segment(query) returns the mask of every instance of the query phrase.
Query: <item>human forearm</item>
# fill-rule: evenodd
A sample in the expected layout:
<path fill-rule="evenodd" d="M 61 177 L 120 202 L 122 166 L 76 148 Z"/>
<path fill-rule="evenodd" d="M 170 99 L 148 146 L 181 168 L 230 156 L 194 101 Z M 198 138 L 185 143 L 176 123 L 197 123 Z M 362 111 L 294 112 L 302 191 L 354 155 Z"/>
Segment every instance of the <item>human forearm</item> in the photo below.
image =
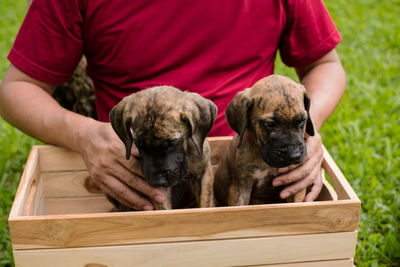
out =
<path fill-rule="evenodd" d="M 310 96 L 311 100 L 310 115 L 313 121 L 315 129 L 319 130 L 323 124 L 335 109 L 344 93 L 346 80 L 345 73 L 335 50 L 333 50 L 324 57 L 310 65 L 302 68 L 297 68 L 296 70 L 301 80 L 301 82 L 306 88 Z"/>
<path fill-rule="evenodd" d="M 61 107 L 52 97 L 48 91 L 51 91 L 53 86 L 47 86 L 46 90 L 40 87 L 40 82 L 32 82 L 29 77 L 27 78 L 11 65 L 4 77 L 0 91 L 0 113 L 5 120 L 30 135 L 45 142 L 62 146 L 78 151 L 80 142 L 76 139 L 81 138 L 85 125 L 88 125 L 91 119 L 82 116 L 69 111 Z"/>

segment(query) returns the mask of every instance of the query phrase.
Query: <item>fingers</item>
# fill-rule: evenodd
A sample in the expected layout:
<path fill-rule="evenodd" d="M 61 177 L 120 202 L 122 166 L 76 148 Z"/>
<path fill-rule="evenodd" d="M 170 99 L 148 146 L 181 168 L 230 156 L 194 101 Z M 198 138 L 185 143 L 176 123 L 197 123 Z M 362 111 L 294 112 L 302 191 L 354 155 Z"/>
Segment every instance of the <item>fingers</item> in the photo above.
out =
<path fill-rule="evenodd" d="M 128 169 L 125 166 L 121 165 L 121 168 L 116 169 L 113 174 L 116 177 L 125 184 L 132 189 L 139 192 L 160 203 L 164 203 L 165 197 L 161 190 L 156 188 L 151 187 L 142 177 L 135 173 L 140 172 L 141 175 L 140 168 L 136 169 L 132 168 Z M 131 163 L 134 165 L 138 165 L 138 163 Z M 137 162 L 136 158 L 133 160 Z"/>
<path fill-rule="evenodd" d="M 316 199 L 322 188 L 322 178 L 320 172 L 321 165 L 323 158 L 323 153 L 322 144 L 320 136 L 317 134 L 313 137 L 307 137 L 306 143 L 308 152 L 305 161 L 301 165 L 291 166 L 279 169 L 278 172 L 282 174 L 278 176 L 272 181 L 273 186 L 289 185 L 282 190 L 280 197 L 284 199 L 300 191 L 308 186 L 313 185 L 310 193 L 307 194 L 305 201 L 312 201 Z"/>
<path fill-rule="evenodd" d="M 314 199 L 313 197 L 310 201 L 314 200 L 318 195 L 320 191 L 321 187 L 318 192 L 318 186 L 320 183 L 322 188 L 322 180 L 320 174 L 319 168 L 315 168 L 308 176 L 286 187 L 281 191 L 280 196 L 282 199 L 286 199 L 288 197 L 295 194 L 305 188 L 313 184 L 313 188 L 314 190 L 312 196 L 316 195 Z M 304 201 L 306 201 L 311 198 L 308 193 Z"/>
<path fill-rule="evenodd" d="M 313 172 L 315 172 L 315 169 L 319 169 L 321 165 L 317 165 L 323 161 L 318 158 L 319 157 L 313 157 L 303 163 L 302 165 L 298 166 L 287 173 L 277 176 L 273 181 L 273 186 L 287 185 L 297 181 L 302 180 L 306 178 Z"/>
<path fill-rule="evenodd" d="M 323 185 L 322 181 L 321 172 L 319 172 L 319 175 L 320 177 L 316 179 L 313 186 L 312 187 L 310 192 L 306 195 L 305 202 L 309 202 L 313 201 L 318 197 Z"/>
<path fill-rule="evenodd" d="M 282 174 L 287 173 L 294 169 L 298 167 L 300 165 L 291 165 L 291 166 L 283 168 L 279 168 L 278 171 L 279 174 Z"/>
<path fill-rule="evenodd" d="M 153 206 L 149 201 L 145 199 L 140 196 L 125 184 L 121 182 L 115 177 L 110 176 L 108 179 L 104 179 L 97 184 L 105 193 L 109 195 L 122 204 L 128 207 L 132 208 L 136 210 L 153 210 Z"/>
<path fill-rule="evenodd" d="M 82 144 L 81 152 L 92 179 L 103 191 L 118 201 L 127 206 L 139 210 L 146 210 L 153 209 L 152 205 L 146 196 L 158 202 L 162 203 L 165 199 L 164 195 L 159 189 L 153 188 L 146 183 L 142 178 L 141 170 L 138 158 L 139 154 L 135 146 L 132 147 L 131 153 L 133 157 L 126 161 L 125 154 L 125 147 L 114 131 L 109 123 L 96 123 L 88 134 L 87 138 Z"/>

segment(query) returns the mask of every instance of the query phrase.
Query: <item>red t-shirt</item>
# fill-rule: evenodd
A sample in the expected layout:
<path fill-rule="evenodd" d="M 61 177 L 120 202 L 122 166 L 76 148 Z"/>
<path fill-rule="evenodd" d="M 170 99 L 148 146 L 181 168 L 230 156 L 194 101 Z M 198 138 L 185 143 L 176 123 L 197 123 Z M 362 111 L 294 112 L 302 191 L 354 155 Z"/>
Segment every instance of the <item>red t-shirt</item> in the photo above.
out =
<path fill-rule="evenodd" d="M 251 86 L 258 80 L 273 73 L 275 56 L 278 49 L 285 64 L 295 67 L 308 64 L 323 56 L 338 44 L 341 38 L 321 0 L 203 0 L 199 1 L 177 0 L 70 0 L 66 1 L 54 0 L 34 0 L 28 12 L 8 58 L 18 68 L 30 76 L 45 82 L 56 84 L 68 81 L 83 53 L 88 59 L 87 73 L 94 80 L 98 120 L 108 121 L 108 114 L 111 108 L 125 96 L 142 89 L 157 85 L 171 85 L 181 89 L 196 92 L 215 102 L 219 110 L 215 124 L 210 134 L 216 136 L 230 135 L 234 133 L 227 124 L 224 117 L 225 108 L 237 92 Z"/>

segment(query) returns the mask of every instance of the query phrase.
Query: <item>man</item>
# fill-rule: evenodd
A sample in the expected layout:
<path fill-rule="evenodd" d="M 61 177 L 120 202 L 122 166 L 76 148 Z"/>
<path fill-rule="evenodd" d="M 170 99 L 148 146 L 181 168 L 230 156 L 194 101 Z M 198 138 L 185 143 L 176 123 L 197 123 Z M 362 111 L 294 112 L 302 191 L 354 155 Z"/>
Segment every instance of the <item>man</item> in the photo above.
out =
<path fill-rule="evenodd" d="M 149 210 L 153 208 L 149 201 L 139 195 L 137 191 L 159 202 L 165 199 L 160 191 L 148 185 L 139 177 L 138 152 L 134 150 L 129 161 L 125 160 L 123 145 L 112 129 L 108 120 L 108 111 L 126 95 L 155 85 L 171 85 L 181 89 L 196 92 L 216 103 L 219 111 L 215 125 L 210 135 L 232 135 L 233 131 L 224 121 L 224 112 L 227 105 L 237 92 L 251 86 L 259 79 L 273 73 L 274 61 L 278 49 L 284 63 L 295 68 L 301 82 L 306 88 L 311 98 L 310 113 L 317 131 L 334 110 L 345 90 L 345 75 L 335 49 L 341 38 L 321 0 L 305 0 L 257 1 L 253 0 L 223 1 L 206 0 L 200 1 L 172 0 L 146 1 L 117 0 L 113 1 L 99 0 L 95 1 L 79 0 L 64 1 L 50 0 L 34 0 L 9 55 L 10 65 L 3 79 L 0 91 L 0 113 L 6 120 L 28 134 L 46 142 L 69 148 L 82 154 L 92 178 L 105 192 L 126 205 L 139 210 Z M 67 82 L 83 53 L 88 61 L 87 73 L 95 83 L 96 105 L 99 121 L 76 114 L 59 106 L 51 96 L 58 84 Z M 322 150 L 321 139 L 318 133 L 313 137 L 307 137 L 308 156 L 303 164 L 294 168 L 280 170 L 282 174 L 274 179 L 273 185 L 288 185 L 279 196 L 285 198 L 312 184 L 312 190 L 306 197 L 306 201 L 312 201 L 319 195 L 322 185 L 319 169 L 322 161 Z"/>

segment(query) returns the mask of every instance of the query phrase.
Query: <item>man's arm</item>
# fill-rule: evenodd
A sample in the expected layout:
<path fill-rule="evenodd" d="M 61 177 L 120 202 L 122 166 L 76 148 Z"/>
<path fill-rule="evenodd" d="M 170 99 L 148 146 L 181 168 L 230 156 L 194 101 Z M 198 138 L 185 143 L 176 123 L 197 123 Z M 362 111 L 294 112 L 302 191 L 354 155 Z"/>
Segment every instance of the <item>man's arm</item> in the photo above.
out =
<path fill-rule="evenodd" d="M 335 109 L 344 93 L 346 80 L 345 73 L 339 58 L 334 48 L 324 56 L 307 66 L 296 68 L 296 72 L 311 98 L 310 115 L 316 131 L 315 136 L 309 136 L 306 138 L 307 150 L 307 158 L 302 164 L 295 168 L 284 168 L 279 171 L 283 174 L 274 179 L 273 186 L 284 185 L 288 185 L 280 194 L 281 198 L 286 198 L 291 195 L 310 185 L 313 185 L 311 191 L 307 195 L 305 201 L 314 201 L 318 196 L 322 187 L 322 180 L 320 171 L 323 154 L 321 138 L 318 132 L 325 121 Z"/>
<path fill-rule="evenodd" d="M 296 68 L 296 70 L 301 82 L 305 87 L 310 96 L 311 100 L 310 115 L 318 132 L 322 125 L 335 109 L 344 93 L 346 84 L 346 76 L 340 60 L 335 49 L 334 49 L 318 60 L 307 66 Z"/>
<path fill-rule="evenodd" d="M 92 179 L 105 192 L 127 206 L 140 210 L 147 209 L 152 209 L 151 203 L 134 192 L 132 188 L 143 193 L 161 203 L 164 197 L 161 191 L 153 188 L 146 184 L 133 170 L 139 170 L 137 159 L 133 157 L 129 161 L 125 160 L 125 149 L 123 145 L 109 123 L 103 123 L 67 110 L 60 106 L 51 96 L 57 86 L 36 80 L 18 69 L 14 65 L 10 65 L 4 76 L 0 89 L 0 115 L 9 122 L 26 133 L 47 143 L 58 145 L 79 152 L 83 157 Z M 137 152 L 133 152 L 133 156 L 139 156 Z"/>

